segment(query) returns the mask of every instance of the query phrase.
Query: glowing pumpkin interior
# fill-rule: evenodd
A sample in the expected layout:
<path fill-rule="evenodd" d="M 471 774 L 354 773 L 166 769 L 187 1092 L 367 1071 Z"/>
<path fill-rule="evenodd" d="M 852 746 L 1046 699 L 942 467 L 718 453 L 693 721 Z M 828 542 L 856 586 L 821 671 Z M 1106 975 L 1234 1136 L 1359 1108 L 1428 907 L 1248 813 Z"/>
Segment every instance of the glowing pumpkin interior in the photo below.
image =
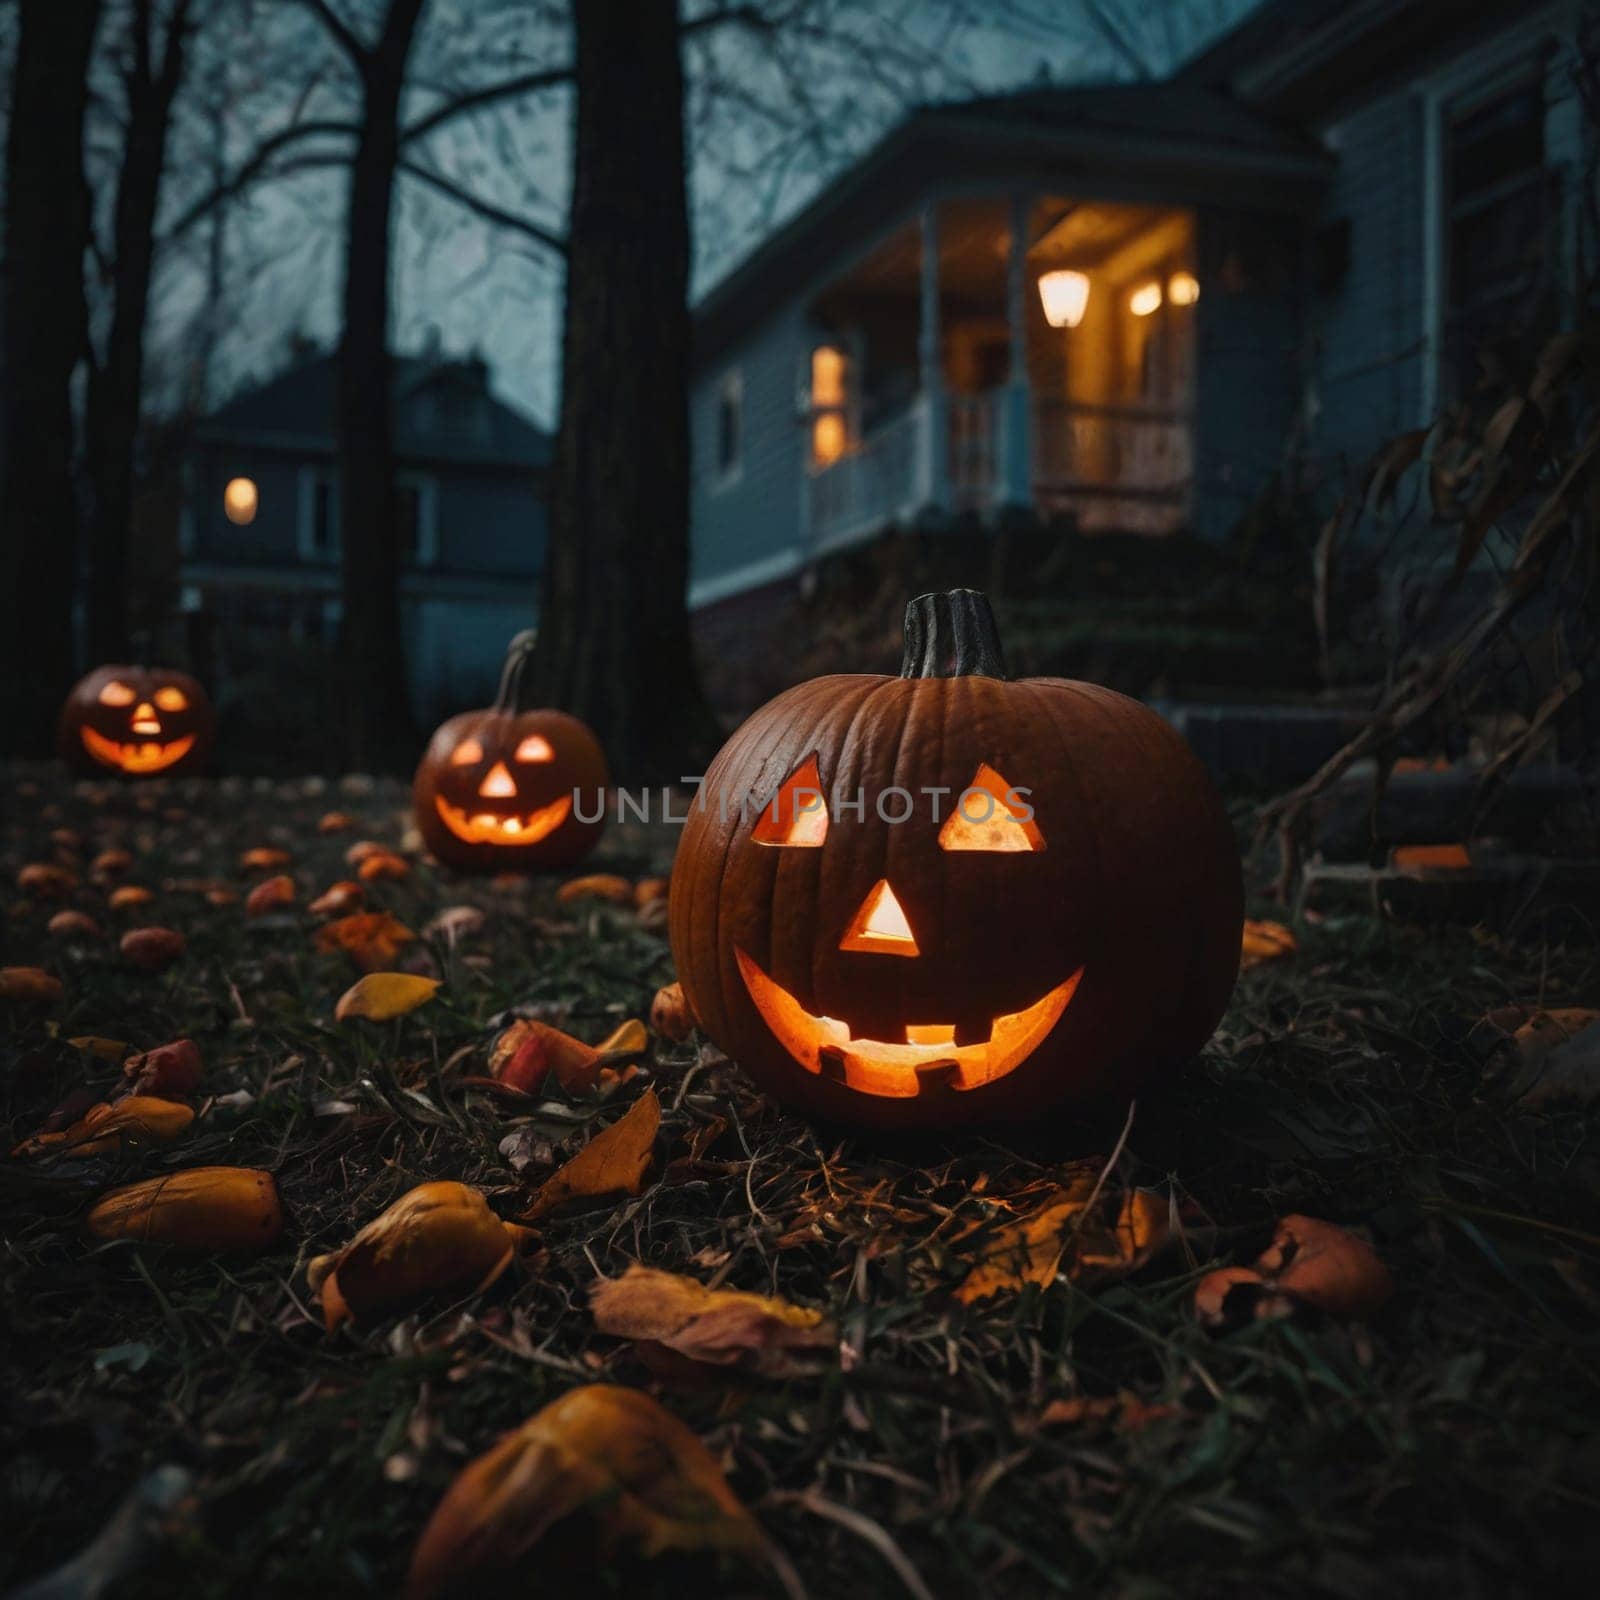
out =
<path fill-rule="evenodd" d="M 740 947 L 734 953 L 747 993 L 769 1031 L 803 1069 L 866 1094 L 895 1098 L 976 1089 L 1014 1072 L 1050 1034 L 1070 1004 L 1084 972 L 1081 966 L 1022 1010 L 993 1017 L 988 1038 L 957 1044 L 955 1025 L 933 1019 L 905 1024 L 903 1039 L 884 1040 L 852 1036 L 845 1022 L 810 1012 Z M 940 828 L 938 844 L 944 851 L 1016 853 L 1044 850 L 1046 842 L 1024 798 L 993 766 L 983 763 Z M 755 843 L 770 847 L 822 848 L 827 837 L 830 820 L 815 752 L 795 769 L 760 813 L 750 835 Z M 842 933 L 838 948 L 846 952 L 916 959 L 923 952 L 905 911 L 886 877 L 871 885 Z"/>
<path fill-rule="evenodd" d="M 543 736 L 536 734 L 521 739 L 509 760 L 495 759 L 476 786 L 476 796 L 495 805 L 481 808 L 454 804 L 437 793 L 433 801 L 439 818 L 456 837 L 467 843 L 522 846 L 537 843 L 557 830 L 570 814 L 573 799 L 569 793 L 528 811 L 507 811 L 499 808 L 502 802 L 516 800 L 520 792 L 514 768 L 542 765 L 555 759 L 553 748 Z M 448 758 L 450 767 L 477 766 L 488 758 L 481 740 L 470 736 L 457 745 Z"/>
<path fill-rule="evenodd" d="M 99 705 L 115 713 L 129 707 L 126 740 L 101 732 L 85 722 L 79 727 L 79 736 L 88 754 L 99 763 L 133 774 L 147 774 L 164 770 L 183 760 L 193 748 L 196 736 L 190 732 L 172 737 L 162 718 L 162 713 L 172 717 L 189 709 L 189 698 L 173 684 L 159 687 L 149 699 L 142 699 L 130 684 L 114 679 L 103 686 L 97 698 Z"/>

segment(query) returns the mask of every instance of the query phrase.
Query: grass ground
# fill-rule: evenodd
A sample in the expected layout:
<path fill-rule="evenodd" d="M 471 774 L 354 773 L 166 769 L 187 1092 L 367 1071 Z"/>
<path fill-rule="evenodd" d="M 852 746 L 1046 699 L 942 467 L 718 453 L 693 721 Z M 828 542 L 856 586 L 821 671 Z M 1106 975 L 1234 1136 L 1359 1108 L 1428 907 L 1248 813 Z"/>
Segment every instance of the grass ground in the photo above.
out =
<path fill-rule="evenodd" d="M 1207 1053 L 1167 1097 L 1139 1107 L 1113 1180 L 1171 1191 L 1186 1222 L 1181 1242 L 1133 1276 L 1088 1287 L 1060 1280 L 966 1307 L 952 1299 L 974 1247 L 1025 1190 L 1111 1152 L 1121 1124 L 899 1147 L 812 1129 L 765 1102 L 716 1053 L 656 1041 L 646 1074 L 602 1101 L 551 1100 L 521 1111 L 473 1086 L 497 1013 L 531 1003 L 590 1041 L 644 1010 L 671 968 L 664 938 L 623 909 L 557 905 L 553 886 L 467 882 L 422 863 L 371 897 L 417 930 L 448 904 L 476 903 L 489 913 L 481 933 L 426 949 L 445 988 L 427 1009 L 389 1024 L 335 1025 L 332 1005 L 356 975 L 345 956 L 317 953 L 305 912 L 247 921 L 242 849 L 281 846 L 304 899 L 349 872 L 342 855 L 356 837 L 401 841 L 401 792 L 179 784 L 136 791 L 72 786 L 41 771 L 7 780 L 3 879 L 62 850 L 52 831 L 73 830 L 76 861 L 124 844 L 155 900 L 129 917 L 86 878 L 75 899 L 111 932 L 137 920 L 179 928 L 189 953 L 159 977 L 126 971 L 111 937 L 72 952 L 44 932 L 57 903 L 11 894 L 4 961 L 46 964 L 66 981 L 57 1007 L 1 1009 L 0 1112 L 14 1143 L 74 1087 L 115 1077 L 64 1041 L 92 1033 L 147 1047 L 188 1034 L 206 1060 L 202 1116 L 175 1146 L 117 1157 L 0 1164 L 4 1402 L 0 1433 L 0 1590 L 57 1565 L 95 1536 L 136 1481 L 166 1462 L 191 1470 L 196 1493 L 122 1594 L 187 1596 L 395 1593 L 418 1530 L 461 1464 L 550 1398 L 595 1378 L 650 1388 L 705 1440 L 812 1596 L 1281 1595 L 1505 1597 L 1590 1592 L 1600 1563 L 1600 1172 L 1591 1117 L 1575 1106 L 1519 1111 L 1469 1033 L 1493 1005 L 1600 1002 L 1596 950 L 1507 945 L 1469 931 L 1427 933 L 1358 920 L 1305 929 L 1298 956 L 1248 973 Z M 485 1295 L 326 1336 L 303 1269 L 418 1181 L 448 1177 L 481 1184 L 502 1213 L 650 1082 L 665 1108 L 655 1170 L 642 1195 L 546 1217 L 539 1249 Z M 850 1358 L 797 1361 L 785 1376 L 669 1382 L 592 1326 L 587 1287 L 637 1261 L 824 1308 L 837 1318 Z M 1214 1262 L 1250 1261 L 1290 1211 L 1366 1229 L 1395 1276 L 1398 1293 L 1370 1323 L 1303 1316 L 1210 1335 L 1191 1314 L 1195 1281 Z M 83 1212 L 112 1183 L 206 1162 L 261 1166 L 276 1174 L 290 1222 L 281 1246 L 258 1259 L 190 1258 L 86 1239 Z M 700 1567 L 586 1574 L 589 1593 L 765 1593 L 767 1578 Z M 670 842 L 639 836 L 609 842 L 608 868 L 661 871 Z M 1043 1423 L 1051 1400 L 1121 1395 L 1137 1402 Z M 353 831 L 319 835 L 317 819 L 335 806 L 356 818 Z"/>

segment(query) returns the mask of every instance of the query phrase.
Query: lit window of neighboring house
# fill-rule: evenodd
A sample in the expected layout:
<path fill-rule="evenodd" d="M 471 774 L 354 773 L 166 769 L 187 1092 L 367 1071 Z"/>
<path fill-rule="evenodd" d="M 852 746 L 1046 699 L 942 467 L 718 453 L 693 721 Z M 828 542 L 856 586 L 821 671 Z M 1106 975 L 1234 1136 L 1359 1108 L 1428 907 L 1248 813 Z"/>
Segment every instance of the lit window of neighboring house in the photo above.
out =
<path fill-rule="evenodd" d="M 1554 317 L 1560 252 L 1560 174 L 1546 167 L 1544 74 L 1535 70 L 1511 88 L 1502 83 L 1492 94 L 1452 105 L 1447 116 L 1444 172 L 1446 280 L 1442 383 L 1445 396 L 1463 394 L 1477 378 L 1479 353 L 1490 340 L 1538 336 L 1540 319 Z"/>
<path fill-rule="evenodd" d="M 819 345 L 811 353 L 809 390 L 810 408 L 810 455 L 813 469 L 824 468 L 843 456 L 850 447 L 849 362 L 845 351 L 831 345 Z"/>
<path fill-rule="evenodd" d="M 719 485 L 734 482 L 741 474 L 743 443 L 743 383 L 741 370 L 736 368 L 724 373 L 717 387 L 714 418 L 714 475 Z"/>

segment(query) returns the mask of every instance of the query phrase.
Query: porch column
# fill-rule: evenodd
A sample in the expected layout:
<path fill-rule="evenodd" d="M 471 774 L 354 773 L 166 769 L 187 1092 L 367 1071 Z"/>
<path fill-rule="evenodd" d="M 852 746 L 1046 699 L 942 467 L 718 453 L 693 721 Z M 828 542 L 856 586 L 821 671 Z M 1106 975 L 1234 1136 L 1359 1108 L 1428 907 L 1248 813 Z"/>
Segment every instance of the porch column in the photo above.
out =
<path fill-rule="evenodd" d="M 1027 254 L 1031 214 L 1031 196 L 1023 190 L 1012 193 L 1007 285 L 1007 311 L 1009 342 L 1009 366 L 1003 429 L 1003 457 L 1001 463 L 1000 502 L 1005 506 L 1031 508 L 1033 502 L 1032 481 L 1032 409 L 1028 362 Z"/>
<path fill-rule="evenodd" d="M 950 507 L 948 406 L 943 381 L 939 294 L 939 237 L 937 201 L 931 197 L 923 202 L 920 214 L 920 309 L 918 350 L 922 417 L 922 505 L 944 511 Z"/>

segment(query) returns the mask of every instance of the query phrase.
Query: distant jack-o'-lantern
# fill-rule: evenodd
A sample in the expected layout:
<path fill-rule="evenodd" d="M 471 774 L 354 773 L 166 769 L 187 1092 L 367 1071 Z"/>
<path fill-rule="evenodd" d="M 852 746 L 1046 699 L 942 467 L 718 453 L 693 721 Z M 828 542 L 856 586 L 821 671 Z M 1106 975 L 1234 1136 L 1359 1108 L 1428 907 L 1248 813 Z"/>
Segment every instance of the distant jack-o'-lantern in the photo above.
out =
<path fill-rule="evenodd" d="M 435 732 L 417 769 L 412 790 L 416 823 L 430 851 L 441 861 L 468 871 L 518 871 L 564 867 L 593 849 L 604 828 L 604 793 L 609 781 L 604 755 L 593 733 L 580 720 L 556 710 L 531 708 L 525 701 L 535 635 L 525 631 L 512 640 L 494 705 L 452 717 Z"/>
<path fill-rule="evenodd" d="M 71 768 L 85 774 L 115 772 L 130 776 L 174 775 L 196 771 L 205 761 L 215 734 L 215 713 L 207 696 L 195 678 L 171 668 L 106 664 L 80 679 L 65 701 L 58 725 L 58 750 Z"/>
<path fill-rule="evenodd" d="M 1100 687 L 1057 679 L 1007 680 L 994 618 L 983 595 L 963 590 L 911 602 L 901 676 L 828 676 L 787 691 L 747 720 L 713 762 L 681 836 L 671 881 L 670 929 L 679 982 L 703 1030 L 777 1097 L 826 1118 L 888 1128 L 955 1127 L 1029 1117 L 1060 1106 L 1126 1101 L 1154 1074 L 1179 1065 L 1200 1049 L 1223 1012 L 1237 975 L 1242 919 L 1241 867 L 1226 811 L 1198 760 L 1168 723 L 1138 703 Z"/>

